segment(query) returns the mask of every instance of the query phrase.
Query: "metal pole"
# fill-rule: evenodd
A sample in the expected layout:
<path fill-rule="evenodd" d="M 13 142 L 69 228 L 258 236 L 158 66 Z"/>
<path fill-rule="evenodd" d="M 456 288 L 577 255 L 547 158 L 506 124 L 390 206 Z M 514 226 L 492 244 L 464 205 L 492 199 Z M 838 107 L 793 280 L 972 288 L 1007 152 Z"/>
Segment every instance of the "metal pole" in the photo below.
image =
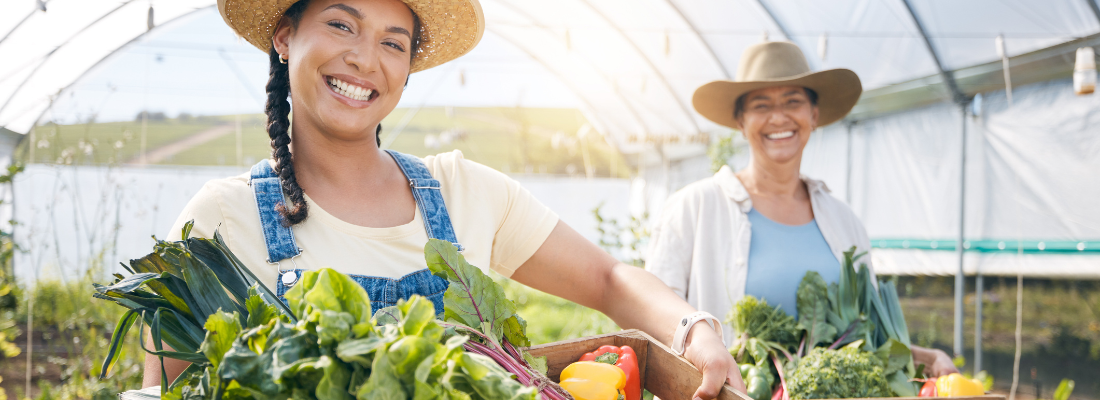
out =
<path fill-rule="evenodd" d="M 983 284 L 984 278 L 980 271 L 976 275 L 976 288 L 975 286 L 976 300 L 975 318 L 974 357 L 973 372 L 975 375 L 982 370 L 982 343 L 983 321 Z"/>
<path fill-rule="evenodd" d="M 960 107 L 962 116 L 960 170 L 959 229 L 956 247 L 956 251 L 958 258 L 958 267 L 955 279 L 954 336 L 954 355 L 962 355 L 964 351 L 964 333 L 963 329 L 964 321 L 964 303 L 963 299 L 965 286 L 964 271 L 965 241 L 964 237 L 965 229 L 965 199 L 966 177 L 966 104 L 962 103 Z"/>

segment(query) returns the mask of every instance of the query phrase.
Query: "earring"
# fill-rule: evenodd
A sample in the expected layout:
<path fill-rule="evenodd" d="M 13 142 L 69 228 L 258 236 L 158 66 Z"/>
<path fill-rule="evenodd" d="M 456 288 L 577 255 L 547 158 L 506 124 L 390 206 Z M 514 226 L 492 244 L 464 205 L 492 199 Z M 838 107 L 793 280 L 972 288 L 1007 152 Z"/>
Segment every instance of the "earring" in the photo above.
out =
<path fill-rule="evenodd" d="M 287 64 L 288 59 L 284 59 L 282 54 L 279 54 L 279 62 L 282 64 Z"/>

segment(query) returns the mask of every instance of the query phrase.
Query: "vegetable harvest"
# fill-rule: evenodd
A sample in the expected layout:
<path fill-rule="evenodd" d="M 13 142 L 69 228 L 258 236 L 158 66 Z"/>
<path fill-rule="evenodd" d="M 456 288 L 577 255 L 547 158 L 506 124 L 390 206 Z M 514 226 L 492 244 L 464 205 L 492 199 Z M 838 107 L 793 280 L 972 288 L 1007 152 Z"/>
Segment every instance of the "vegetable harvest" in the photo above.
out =
<path fill-rule="evenodd" d="M 797 320 L 785 314 L 781 308 L 769 306 L 766 301 L 747 295 L 735 304 L 727 319 L 738 338 L 729 350 L 739 364 L 750 364 L 741 371 L 751 398 L 763 400 L 769 393 L 774 400 L 800 399 L 917 396 L 921 383 L 914 380 L 922 378 L 912 359 L 911 343 L 894 282 L 884 280 L 877 283 L 866 264 L 855 265 L 864 254 L 856 255 L 854 247 L 844 253 L 839 281 L 828 285 L 816 271 L 808 272 L 801 281 L 796 294 Z"/>
<path fill-rule="evenodd" d="M 129 309 L 115 329 L 103 370 L 106 376 L 117 359 L 121 342 L 135 322 L 149 325 L 154 349 L 145 349 L 152 355 L 179 359 L 192 364 L 170 385 L 162 367 L 162 399 L 281 399 L 294 398 L 328 400 L 375 399 L 537 399 L 563 399 L 572 397 L 544 376 L 545 364 L 515 346 L 528 346 L 524 323 L 497 284 L 463 259 L 451 243 L 432 240 L 424 250 L 432 272 L 451 281 L 445 296 L 445 321 L 437 321 L 433 304 L 417 295 L 370 315 L 370 300 L 364 289 L 346 276 L 329 269 L 305 272 L 298 283 L 284 295 L 288 304 L 283 304 L 234 256 L 216 231 L 213 239 L 189 238 L 191 223 L 187 223 L 180 242 L 157 241 L 154 252 L 123 267 L 132 274 L 127 277 L 117 274 L 112 286 L 95 285 L 95 298 L 110 300 Z M 161 343 L 168 343 L 174 350 L 163 350 Z"/>

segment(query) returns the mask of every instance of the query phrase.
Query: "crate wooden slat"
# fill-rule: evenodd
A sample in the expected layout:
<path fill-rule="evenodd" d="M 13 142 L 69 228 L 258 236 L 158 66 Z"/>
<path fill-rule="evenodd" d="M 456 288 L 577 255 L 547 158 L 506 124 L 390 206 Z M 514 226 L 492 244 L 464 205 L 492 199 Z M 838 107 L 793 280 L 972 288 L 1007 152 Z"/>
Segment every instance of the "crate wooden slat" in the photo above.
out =
<path fill-rule="evenodd" d="M 659 398 L 665 400 L 690 399 L 702 381 L 702 374 L 684 358 L 673 354 L 669 348 L 645 333 L 637 330 L 626 330 L 618 332 L 534 346 L 527 350 L 535 357 L 547 356 L 548 376 L 555 381 L 559 381 L 561 371 L 570 364 L 578 360 L 583 354 L 593 351 L 603 345 L 621 346 L 628 345 L 634 349 L 638 357 L 642 386 Z M 752 400 L 737 394 L 730 385 L 725 385 L 719 395 L 718 400 Z M 986 395 L 980 396 L 941 398 L 935 399 L 956 400 L 1006 400 L 1004 395 Z M 929 400 L 928 398 L 910 397 L 897 397 L 889 400 Z M 845 399 L 849 400 L 871 400 L 869 399 Z"/>

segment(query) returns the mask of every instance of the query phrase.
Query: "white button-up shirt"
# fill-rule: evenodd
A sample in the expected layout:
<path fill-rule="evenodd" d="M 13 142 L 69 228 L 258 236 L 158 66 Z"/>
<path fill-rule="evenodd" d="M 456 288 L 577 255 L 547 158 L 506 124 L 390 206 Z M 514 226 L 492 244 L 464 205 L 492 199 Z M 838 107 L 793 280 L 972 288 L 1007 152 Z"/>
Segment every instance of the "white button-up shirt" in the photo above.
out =
<path fill-rule="evenodd" d="M 747 214 L 753 208 L 750 196 L 740 181 L 729 167 L 723 167 L 714 176 L 688 185 L 669 198 L 657 224 L 653 229 L 645 268 L 660 279 L 695 308 L 724 319 L 734 303 L 745 295 L 748 270 L 747 266 L 751 235 L 751 227 Z M 825 183 L 802 176 L 808 190 L 814 217 L 824 238 L 833 253 L 843 266 L 843 252 L 856 245 L 858 254 L 870 250 L 870 242 L 862 223 L 846 204 L 831 196 Z M 735 337 L 728 324 L 724 324 L 724 336 L 728 346 Z M 871 266 L 869 255 L 858 260 Z"/>

